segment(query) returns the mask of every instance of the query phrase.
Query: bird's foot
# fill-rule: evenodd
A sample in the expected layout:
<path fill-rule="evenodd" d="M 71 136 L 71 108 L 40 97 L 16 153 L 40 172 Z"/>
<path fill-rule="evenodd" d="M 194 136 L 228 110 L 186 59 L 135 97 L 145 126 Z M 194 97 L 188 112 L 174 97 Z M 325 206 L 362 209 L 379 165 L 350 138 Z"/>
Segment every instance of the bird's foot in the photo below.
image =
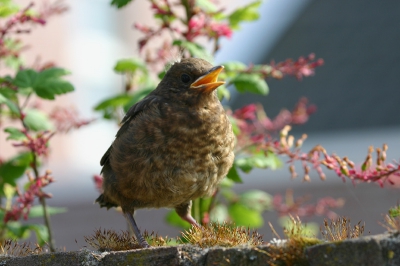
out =
<path fill-rule="evenodd" d="M 133 217 L 133 213 L 125 211 L 124 210 L 124 214 L 130 225 L 135 235 L 136 239 L 141 247 L 144 248 L 149 248 L 151 247 L 141 234 L 139 229 Z"/>
<path fill-rule="evenodd" d="M 148 243 L 143 237 L 141 240 L 138 240 L 139 243 L 142 248 L 151 248 L 151 247 Z"/>

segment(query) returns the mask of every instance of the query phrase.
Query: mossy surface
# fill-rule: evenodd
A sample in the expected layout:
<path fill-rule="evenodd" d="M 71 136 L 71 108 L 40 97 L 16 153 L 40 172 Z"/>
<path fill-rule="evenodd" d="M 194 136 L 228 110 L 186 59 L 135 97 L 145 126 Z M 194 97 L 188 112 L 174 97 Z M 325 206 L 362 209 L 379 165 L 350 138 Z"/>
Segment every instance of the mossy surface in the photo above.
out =
<path fill-rule="evenodd" d="M 105 266 L 144 265 L 148 266 L 159 265 L 173 266 L 178 265 L 186 266 L 193 265 L 209 266 L 214 265 L 270 265 L 274 264 L 280 265 L 278 261 L 272 261 L 270 254 L 274 251 L 266 245 L 254 247 L 250 246 L 242 246 L 230 248 L 216 247 L 203 249 L 192 245 L 180 245 L 178 246 L 131 250 L 126 251 L 106 252 L 91 251 L 86 249 L 72 252 L 61 252 L 32 255 L 24 257 L 0 257 L 0 265 L 14 266 L 25 265 L 37 266 L 42 265 L 72 266 L 76 265 L 83 266 Z M 382 234 L 384 235 L 371 236 L 335 242 L 319 244 L 309 247 L 305 247 L 305 260 L 296 265 L 340 265 L 389 266 L 400 265 L 400 236 L 391 234 Z M 315 243 L 311 241 L 306 245 Z"/>

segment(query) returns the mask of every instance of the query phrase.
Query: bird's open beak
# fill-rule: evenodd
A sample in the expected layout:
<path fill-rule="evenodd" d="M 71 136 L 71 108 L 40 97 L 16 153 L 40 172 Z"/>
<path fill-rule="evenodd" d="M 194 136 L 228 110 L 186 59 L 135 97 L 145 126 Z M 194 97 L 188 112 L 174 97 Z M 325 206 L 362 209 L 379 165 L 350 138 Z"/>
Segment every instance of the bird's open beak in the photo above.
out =
<path fill-rule="evenodd" d="M 191 84 L 190 88 L 193 89 L 197 89 L 207 93 L 211 92 L 221 85 L 225 84 L 226 83 L 222 81 L 218 81 L 217 82 L 219 73 L 223 70 L 224 66 L 216 66 L 211 69 L 208 73 L 200 77 L 195 81 Z"/>

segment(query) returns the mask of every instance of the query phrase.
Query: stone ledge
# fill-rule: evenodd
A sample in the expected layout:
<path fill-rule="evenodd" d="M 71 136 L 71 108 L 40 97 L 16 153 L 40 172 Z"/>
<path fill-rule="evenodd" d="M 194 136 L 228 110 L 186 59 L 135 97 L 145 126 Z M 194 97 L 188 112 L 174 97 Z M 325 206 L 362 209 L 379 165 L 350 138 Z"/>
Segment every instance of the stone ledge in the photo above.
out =
<path fill-rule="evenodd" d="M 170 266 L 183 265 L 181 266 L 198 265 L 210 266 L 213 265 L 265 265 L 268 260 L 267 255 L 250 247 L 222 248 L 217 247 L 208 249 L 203 249 L 189 245 L 180 245 L 172 247 L 163 247 L 147 249 L 111 252 L 102 252 L 92 251 L 85 249 L 79 251 L 69 252 L 60 252 L 22 257 L 0 257 L 0 265 L 15 266 L 24 265 L 37 266 L 41 265 L 62 266 L 78 265 L 91 266 L 103 266 L 110 265 L 115 266 L 136 265 L 157 266 L 161 265 Z M 267 246 L 259 246 L 259 250 L 267 250 Z"/>
<path fill-rule="evenodd" d="M 189 245 L 178 245 L 180 246 L 113 252 L 102 252 L 92 251 L 85 249 L 79 251 L 69 252 L 60 252 L 22 257 L 8 257 L 4 256 L 0 257 L 0 265 L 15 266 L 24 265 L 37 266 L 41 265 L 62 266 L 78 265 L 83 266 L 103 266 L 110 265 L 114 266 L 135 265 L 145 265 L 154 266 L 158 265 L 175 266 L 180 265 L 184 266 L 195 265 L 207 266 L 216 265 L 267 265 L 270 261 L 265 251 L 269 251 L 269 247 L 263 246 L 253 248 L 246 246 L 231 248 L 224 248 L 218 247 L 203 249 Z M 359 265 L 384 266 L 400 265 L 400 235 L 381 234 L 383 235 L 368 236 L 355 239 L 332 243 L 321 244 L 307 248 L 305 252 L 309 265 L 313 266 L 334 265 Z"/>
<path fill-rule="evenodd" d="M 380 235 L 360 237 L 360 238 L 337 242 L 317 245 L 310 247 L 305 251 L 310 266 L 317 266 L 324 265 L 328 266 L 345 265 L 351 266 L 353 265 L 362 266 L 360 265 L 369 266 L 396 266 L 400 265 L 400 239 L 399 234 L 382 234 Z"/>

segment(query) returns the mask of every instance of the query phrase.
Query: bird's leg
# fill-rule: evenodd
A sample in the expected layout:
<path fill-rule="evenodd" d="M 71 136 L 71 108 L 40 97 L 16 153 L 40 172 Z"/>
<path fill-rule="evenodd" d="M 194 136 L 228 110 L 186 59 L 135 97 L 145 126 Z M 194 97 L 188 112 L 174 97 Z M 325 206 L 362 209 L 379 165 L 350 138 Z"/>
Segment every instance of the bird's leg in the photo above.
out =
<path fill-rule="evenodd" d="M 176 206 L 175 209 L 178 215 L 184 220 L 188 222 L 192 225 L 196 227 L 202 227 L 197 222 L 191 215 L 191 211 L 192 201 L 188 201 L 190 202 L 186 203 Z"/>
<path fill-rule="evenodd" d="M 124 210 L 124 214 L 133 231 L 138 242 L 143 248 L 149 248 L 150 246 L 148 243 L 141 234 L 131 212 L 125 211 Z"/>

